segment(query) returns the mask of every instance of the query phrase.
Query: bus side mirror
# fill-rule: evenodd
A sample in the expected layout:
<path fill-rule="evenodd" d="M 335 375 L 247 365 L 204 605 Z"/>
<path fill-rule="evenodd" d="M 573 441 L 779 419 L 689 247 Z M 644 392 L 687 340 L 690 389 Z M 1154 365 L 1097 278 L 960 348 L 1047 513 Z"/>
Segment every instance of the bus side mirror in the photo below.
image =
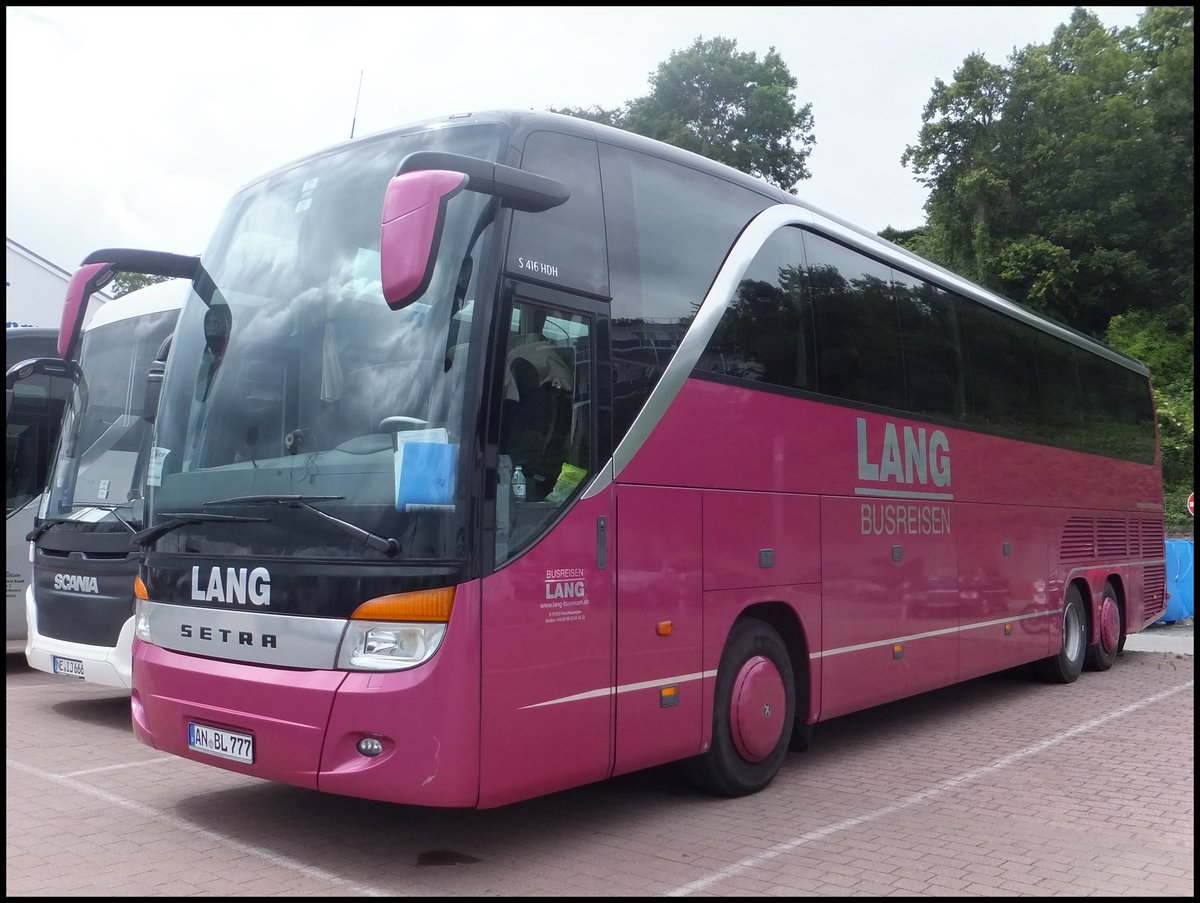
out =
<path fill-rule="evenodd" d="M 88 255 L 73 275 L 68 285 L 58 338 L 58 354 L 64 359 L 74 358 L 77 353 L 80 334 L 88 299 L 111 281 L 119 273 L 144 273 L 150 275 L 194 279 L 200 271 L 200 258 L 164 252 L 130 249 L 109 248 L 96 251 Z"/>
<path fill-rule="evenodd" d="M 487 160 L 447 152 L 419 151 L 406 155 L 387 188 L 383 207 L 380 245 L 383 296 L 392 309 L 401 309 L 417 299 L 428 288 L 436 260 L 448 201 L 464 189 L 494 197 L 516 210 L 538 212 L 562 205 L 571 197 L 569 188 L 557 180 Z"/>
<path fill-rule="evenodd" d="M 17 383 L 34 375 L 63 378 L 78 382 L 81 376 L 81 371 L 76 362 L 54 358 L 35 358 L 16 363 L 6 373 L 6 419 L 10 412 L 14 396 L 14 388 Z"/>
<path fill-rule="evenodd" d="M 112 265 L 106 262 L 95 262 L 81 265 L 73 275 L 69 283 L 63 309 L 58 339 L 58 354 L 64 359 L 74 356 L 82 324 L 87 299 L 110 282 L 116 273 Z"/>
<path fill-rule="evenodd" d="M 151 364 L 147 372 L 142 412 L 142 416 L 145 421 L 153 423 L 157 416 L 166 364 L 172 337 L 168 336 L 163 342 L 154 360 Z"/>
<path fill-rule="evenodd" d="M 431 279 L 444 223 L 447 202 L 465 188 L 468 177 L 461 173 L 436 170 L 424 170 L 403 173 L 392 178 L 387 188 L 383 207 L 380 246 L 383 296 L 391 309 L 400 310 L 415 300 L 427 289 Z"/>
<path fill-rule="evenodd" d="M 155 361 L 151 365 L 147 374 L 142 416 L 145 421 L 153 423 L 156 418 L 160 399 L 165 368 L 165 361 Z"/>

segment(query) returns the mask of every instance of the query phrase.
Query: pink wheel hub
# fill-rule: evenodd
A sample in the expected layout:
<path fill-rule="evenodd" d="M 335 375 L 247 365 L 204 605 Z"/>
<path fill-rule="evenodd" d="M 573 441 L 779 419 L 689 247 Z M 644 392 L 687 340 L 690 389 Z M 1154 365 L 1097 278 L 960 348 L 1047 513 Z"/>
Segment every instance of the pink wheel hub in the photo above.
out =
<path fill-rule="evenodd" d="M 779 742 L 785 721 L 786 693 L 780 673 L 770 660 L 762 656 L 754 656 L 743 665 L 734 682 L 731 703 L 730 721 L 733 742 L 740 755 L 749 762 L 760 762 L 768 756 Z"/>
<path fill-rule="evenodd" d="M 1100 623 L 1100 641 L 1104 650 L 1110 653 L 1115 651 L 1118 647 L 1120 639 L 1120 616 L 1116 600 L 1112 597 L 1106 595 L 1101 602 Z"/>

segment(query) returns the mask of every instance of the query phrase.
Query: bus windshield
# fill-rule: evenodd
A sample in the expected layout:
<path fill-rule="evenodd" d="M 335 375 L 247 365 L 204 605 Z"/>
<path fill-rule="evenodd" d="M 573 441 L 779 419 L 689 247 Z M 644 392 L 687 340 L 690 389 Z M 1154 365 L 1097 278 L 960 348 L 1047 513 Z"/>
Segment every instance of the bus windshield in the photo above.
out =
<path fill-rule="evenodd" d="M 405 156 L 419 150 L 445 151 L 496 160 L 507 130 L 495 125 L 459 125 L 359 141 L 278 172 L 245 188 L 233 199 L 204 259 L 205 272 L 182 310 L 165 380 L 148 476 L 149 525 L 181 521 L 176 529 L 155 529 L 147 542 L 157 550 L 228 554 L 244 550 L 251 535 L 256 553 L 379 560 L 461 559 L 466 488 L 457 477 L 459 449 L 476 411 L 465 381 L 471 350 L 469 336 L 480 254 L 496 207 L 486 195 L 466 192 L 450 203 L 429 288 L 416 302 L 396 312 L 386 305 L 381 287 L 380 224 L 385 189 Z M 204 517 L 178 518 L 205 512 L 238 517 L 233 522 Z"/>
<path fill-rule="evenodd" d="M 80 382 L 73 388 L 64 417 L 62 431 L 39 517 L 54 522 L 78 522 L 90 532 L 127 531 L 141 522 L 140 483 L 144 471 L 145 441 L 152 426 L 143 417 L 145 374 L 176 323 L 176 309 L 152 311 L 139 316 L 94 326 L 83 334 Z"/>

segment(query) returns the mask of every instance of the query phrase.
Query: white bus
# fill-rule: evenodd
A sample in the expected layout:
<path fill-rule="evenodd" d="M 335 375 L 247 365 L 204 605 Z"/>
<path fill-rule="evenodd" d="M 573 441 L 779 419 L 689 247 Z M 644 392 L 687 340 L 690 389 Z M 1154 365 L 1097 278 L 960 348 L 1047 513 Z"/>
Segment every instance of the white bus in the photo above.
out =
<path fill-rule="evenodd" d="M 132 591 L 139 553 L 130 547 L 129 537 L 142 526 L 141 484 L 146 470 L 157 380 L 187 286 L 174 279 L 134 291 L 105 303 L 82 330 L 78 380 L 70 396 L 56 453 L 33 533 L 33 579 L 26 593 L 24 612 L 27 627 L 26 658 L 33 668 L 106 686 L 128 689 L 130 682 Z M 148 375 L 157 366 L 156 378 L 149 382 Z"/>
<path fill-rule="evenodd" d="M 20 381 L 9 401 L 6 425 L 6 652 L 22 652 L 26 640 L 25 597 L 32 571 L 27 535 L 33 527 L 70 388 L 70 380 L 38 373 Z M 6 328 L 6 370 L 28 360 L 56 355 L 59 331 L 56 327 L 11 326 Z"/>

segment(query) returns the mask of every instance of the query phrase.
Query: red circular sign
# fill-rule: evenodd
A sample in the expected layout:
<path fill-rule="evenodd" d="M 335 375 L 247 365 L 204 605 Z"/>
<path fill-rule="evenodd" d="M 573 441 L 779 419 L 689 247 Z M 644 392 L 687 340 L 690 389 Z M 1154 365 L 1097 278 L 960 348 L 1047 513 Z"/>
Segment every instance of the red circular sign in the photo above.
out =
<path fill-rule="evenodd" d="M 1189 515 L 1194 516 L 1194 492 L 1188 494 L 1189 496 L 1187 502 L 1187 508 Z"/>

